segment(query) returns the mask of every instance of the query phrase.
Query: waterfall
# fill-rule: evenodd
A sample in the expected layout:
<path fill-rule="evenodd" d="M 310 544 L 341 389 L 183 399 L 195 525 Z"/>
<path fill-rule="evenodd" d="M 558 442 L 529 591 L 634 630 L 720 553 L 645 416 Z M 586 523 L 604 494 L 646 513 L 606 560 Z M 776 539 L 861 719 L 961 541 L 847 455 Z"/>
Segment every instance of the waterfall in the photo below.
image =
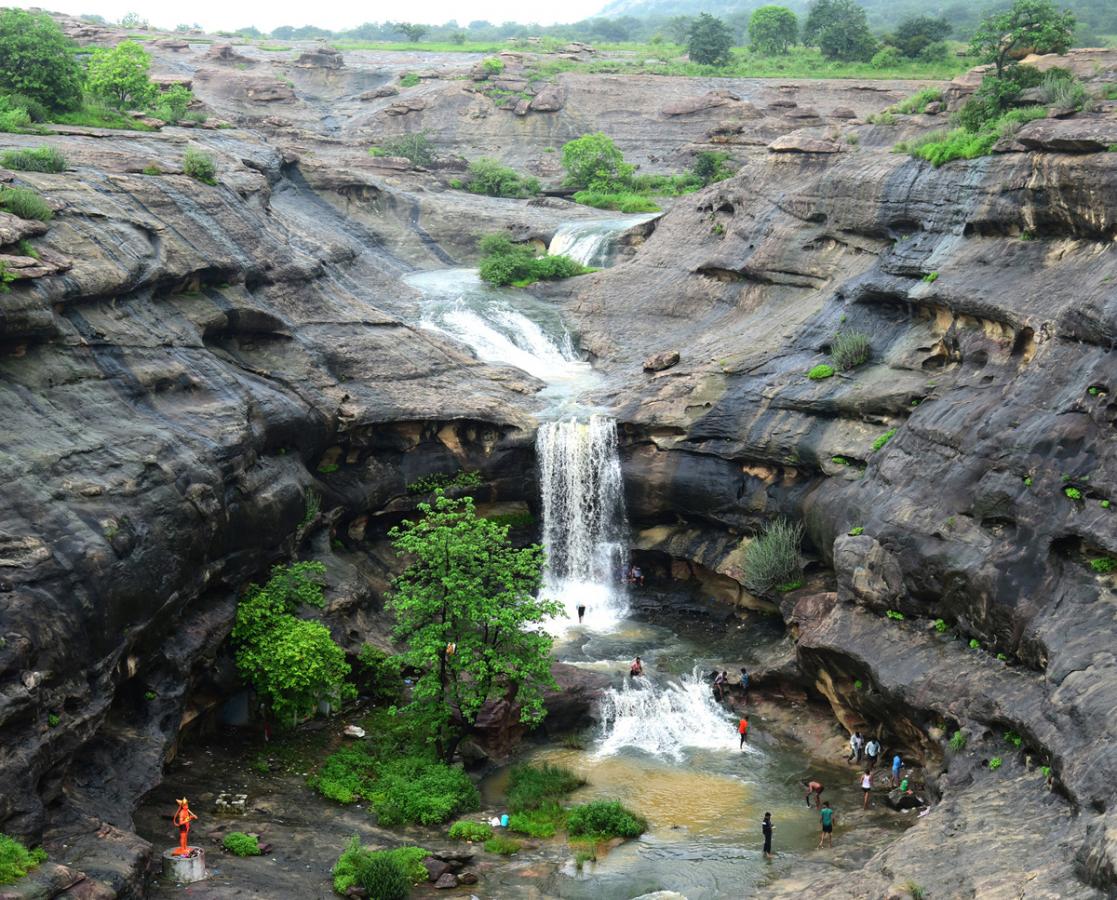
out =
<path fill-rule="evenodd" d="M 543 588 L 544 594 L 565 604 L 567 619 L 557 624 L 563 627 L 577 621 L 576 606 L 586 605 L 585 625 L 606 630 L 626 611 L 620 574 L 626 557 L 627 528 L 615 420 L 596 414 L 587 420 L 569 419 L 544 423 L 536 436 L 543 511 L 543 542 L 547 559 Z"/>
<path fill-rule="evenodd" d="M 636 225 L 651 219 L 654 215 L 635 217 L 591 220 L 567 223 L 560 226 L 554 235 L 548 248 L 548 255 L 565 255 L 585 265 L 600 268 L 608 266 L 612 261 L 617 237 Z"/>
<path fill-rule="evenodd" d="M 627 747 L 680 760 L 686 747 L 716 750 L 737 750 L 739 742 L 735 723 L 726 711 L 716 703 L 710 683 L 702 680 L 696 669 L 693 673 L 659 686 L 649 677 L 626 680 L 622 688 L 608 690 L 601 699 L 602 736 L 596 751 L 599 756 L 612 755 Z M 746 743 L 747 752 L 759 752 Z"/>

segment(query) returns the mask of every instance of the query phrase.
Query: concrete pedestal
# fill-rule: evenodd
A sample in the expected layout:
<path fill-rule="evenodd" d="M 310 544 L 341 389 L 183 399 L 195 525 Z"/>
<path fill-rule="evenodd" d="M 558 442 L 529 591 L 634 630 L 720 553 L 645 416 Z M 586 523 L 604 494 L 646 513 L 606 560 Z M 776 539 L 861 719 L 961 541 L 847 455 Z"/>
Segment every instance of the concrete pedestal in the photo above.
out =
<path fill-rule="evenodd" d="M 190 854 L 186 856 L 174 856 L 174 848 L 163 851 L 162 857 L 162 871 L 164 878 L 180 883 L 190 883 L 204 880 L 207 876 L 205 864 L 205 852 L 201 847 L 188 847 Z"/>

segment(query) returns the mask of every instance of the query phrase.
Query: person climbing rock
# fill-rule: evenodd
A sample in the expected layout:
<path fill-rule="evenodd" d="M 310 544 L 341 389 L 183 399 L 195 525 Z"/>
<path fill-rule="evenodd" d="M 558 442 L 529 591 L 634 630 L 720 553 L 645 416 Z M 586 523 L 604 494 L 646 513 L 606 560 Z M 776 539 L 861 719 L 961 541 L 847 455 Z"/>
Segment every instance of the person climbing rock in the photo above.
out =
<path fill-rule="evenodd" d="M 633 677 L 641 676 L 644 674 L 643 669 L 643 665 L 640 657 L 636 656 L 630 667 L 630 676 Z"/>
<path fill-rule="evenodd" d="M 579 625 L 582 623 L 586 610 L 586 605 L 583 603 L 579 603 L 576 608 L 578 621 Z"/>
<path fill-rule="evenodd" d="M 819 811 L 820 815 L 821 829 L 819 848 L 823 847 L 823 842 L 826 841 L 828 846 L 832 849 L 833 815 L 833 811 L 830 806 L 829 802 L 825 802 Z"/>
<path fill-rule="evenodd" d="M 742 667 L 740 670 L 740 684 L 742 692 L 743 692 L 745 701 L 747 702 L 747 698 L 750 678 L 746 668 Z"/>
<path fill-rule="evenodd" d="M 872 777 L 870 772 L 867 768 L 860 778 L 860 783 L 863 794 L 863 809 L 868 809 L 870 805 L 872 786 Z"/>
<path fill-rule="evenodd" d="M 870 771 L 874 768 L 881 750 L 879 741 L 874 737 L 868 741 L 865 747 L 865 754 L 868 767 Z"/>
<path fill-rule="evenodd" d="M 858 730 L 853 733 L 850 738 L 850 755 L 847 761 L 861 763 L 864 744 L 864 739 L 862 733 Z"/>
<path fill-rule="evenodd" d="M 747 718 L 742 717 L 739 722 L 739 728 L 738 728 L 740 740 L 739 741 L 739 746 L 742 750 L 747 738 L 749 723 Z"/>
<path fill-rule="evenodd" d="M 821 807 L 821 797 L 824 787 L 822 783 L 811 779 L 807 784 L 807 791 L 805 797 L 808 808 L 811 806 L 811 796 L 815 795 L 816 808 Z"/>
<path fill-rule="evenodd" d="M 898 752 L 893 756 L 891 771 L 891 787 L 897 787 L 900 781 L 900 773 L 903 765 L 901 756 Z"/>
<path fill-rule="evenodd" d="M 765 812 L 762 824 L 762 832 L 764 840 L 763 853 L 766 859 L 772 859 L 772 839 L 773 825 L 770 812 Z"/>
<path fill-rule="evenodd" d="M 728 679 L 725 671 L 718 671 L 713 682 L 713 688 L 716 698 L 720 703 L 724 698 L 724 689 Z"/>

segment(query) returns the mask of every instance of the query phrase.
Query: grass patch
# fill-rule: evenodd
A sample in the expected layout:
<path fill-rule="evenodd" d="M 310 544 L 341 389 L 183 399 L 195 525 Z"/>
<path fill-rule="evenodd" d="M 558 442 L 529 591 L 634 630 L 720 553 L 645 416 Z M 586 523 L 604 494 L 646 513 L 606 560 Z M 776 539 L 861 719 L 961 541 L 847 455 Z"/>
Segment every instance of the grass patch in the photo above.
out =
<path fill-rule="evenodd" d="M 563 827 L 567 816 L 566 811 L 556 804 L 547 804 L 537 809 L 511 814 L 509 819 L 508 830 L 539 839 L 545 839 L 553 837 L 558 829 Z"/>
<path fill-rule="evenodd" d="M 835 376 L 835 369 L 828 364 L 818 364 L 808 371 L 807 377 L 812 380 L 823 380 Z"/>
<path fill-rule="evenodd" d="M 376 157 L 390 156 L 406 158 L 414 165 L 423 167 L 430 166 L 434 161 L 434 148 L 425 132 L 401 135 L 396 137 L 387 138 L 369 149 L 369 155 Z"/>
<path fill-rule="evenodd" d="M 883 434 L 877 437 L 873 442 L 871 446 L 872 451 L 876 452 L 883 448 L 892 438 L 898 429 L 892 428 Z"/>
<path fill-rule="evenodd" d="M 473 842 L 483 842 L 493 837 L 493 829 L 489 824 L 464 820 L 460 820 L 452 825 L 448 832 L 449 839 Z"/>
<path fill-rule="evenodd" d="M 834 338 L 831 344 L 830 354 L 838 368 L 844 371 L 848 371 L 866 362 L 869 358 L 871 351 L 871 340 L 867 334 L 856 331 L 839 332 Z"/>
<path fill-rule="evenodd" d="M 0 155 L 0 166 L 13 170 L 49 173 L 61 173 L 67 168 L 67 161 L 65 156 L 54 147 L 42 147 L 35 149 L 24 149 L 7 151 Z"/>
<path fill-rule="evenodd" d="M 925 88 L 894 106 L 895 111 L 902 114 L 922 114 L 931 102 L 942 102 L 943 94 L 940 88 Z"/>
<path fill-rule="evenodd" d="M 41 847 L 29 850 L 21 843 L 13 838 L 0 833 L 0 885 L 12 883 L 23 877 L 47 859 L 47 854 Z"/>
<path fill-rule="evenodd" d="M 951 750 L 957 752 L 962 750 L 966 747 L 967 740 L 965 736 L 960 730 L 956 730 L 951 737 L 948 743 Z"/>
<path fill-rule="evenodd" d="M 504 198 L 522 199 L 539 195 L 540 185 L 538 179 L 528 176 L 521 176 L 514 170 L 491 158 L 481 158 L 470 163 L 469 172 L 470 177 L 464 188 L 471 193 Z"/>
<path fill-rule="evenodd" d="M 508 808 L 513 812 L 522 812 L 539 809 L 551 805 L 556 804 L 572 792 L 585 785 L 586 781 L 567 768 L 546 763 L 540 766 L 518 765 L 513 767 L 509 775 L 507 795 Z"/>
<path fill-rule="evenodd" d="M 940 634 L 945 633 L 948 629 L 948 625 L 944 620 L 940 618 L 935 620 L 933 624 L 936 632 Z"/>
<path fill-rule="evenodd" d="M 914 141 L 897 145 L 896 150 L 928 161 L 936 168 L 949 162 L 960 159 L 972 159 L 991 154 L 994 145 L 1003 137 L 1009 136 L 1027 122 L 1046 117 L 1047 109 L 1038 105 L 1012 110 L 987 123 L 979 131 L 970 131 L 964 128 L 958 128 L 948 131 L 936 131 Z"/>
<path fill-rule="evenodd" d="M 223 848 L 239 857 L 257 856 L 262 854 L 258 840 L 255 836 L 240 832 L 230 832 L 223 839 Z"/>
<path fill-rule="evenodd" d="M 567 817 L 567 829 L 570 836 L 601 841 L 608 840 L 615 837 L 636 838 L 647 829 L 647 821 L 622 805 L 619 801 L 598 800 L 572 808 Z"/>
<path fill-rule="evenodd" d="M 480 243 L 480 250 L 484 254 L 479 264 L 479 276 L 487 282 L 498 285 L 525 286 L 538 280 L 557 280 L 585 274 L 594 270 L 562 255 L 537 257 L 530 247 L 514 243 L 502 234 L 484 236 Z"/>
<path fill-rule="evenodd" d="M 487 852 L 508 856 L 514 854 L 520 850 L 522 846 L 521 842 L 507 837 L 499 836 L 485 841 L 484 848 Z"/>
<path fill-rule="evenodd" d="M 756 537 L 747 545 L 744 555 L 745 583 L 754 592 L 763 593 L 777 586 L 800 580 L 802 573 L 799 549 L 803 533 L 803 525 L 780 518 L 770 522 L 764 533 Z"/>
<path fill-rule="evenodd" d="M 404 88 L 409 88 L 417 86 L 421 83 L 422 79 L 417 75 L 413 73 L 405 73 L 399 80 L 399 85 Z"/>
<path fill-rule="evenodd" d="M 331 872 L 334 891 L 344 896 L 352 886 L 364 887 L 367 896 L 383 900 L 405 900 L 413 884 L 427 881 L 428 874 L 421 860 L 430 854 L 426 849 L 412 846 L 396 848 L 392 850 L 370 851 L 363 848 L 358 835 L 354 835 L 336 862 Z"/>
<path fill-rule="evenodd" d="M 23 219 L 49 222 L 53 217 L 53 212 L 50 206 L 34 191 L 29 189 L 0 186 L 0 208 Z"/>
<path fill-rule="evenodd" d="M 429 494 L 436 490 L 460 487 L 475 487 L 481 485 L 482 479 L 479 472 L 460 470 L 455 474 L 438 473 L 422 477 L 407 485 L 407 492 L 413 494 Z"/>
<path fill-rule="evenodd" d="M 1117 570 L 1117 559 L 1110 557 L 1095 558 L 1090 560 L 1090 568 L 1095 572 L 1099 574 L 1107 574 Z"/>
<path fill-rule="evenodd" d="M 649 197 L 633 192 L 608 192 L 589 190 L 577 191 L 573 196 L 573 200 L 578 203 L 596 208 L 619 211 L 623 213 L 649 213 L 658 212 L 662 209 Z"/>
<path fill-rule="evenodd" d="M 996 769 L 1000 768 L 1003 763 L 1002 757 L 997 756 L 993 756 L 989 761 L 988 766 L 991 771 L 995 771 Z"/>
<path fill-rule="evenodd" d="M 112 108 L 87 101 L 79 110 L 51 114 L 52 123 L 81 127 L 90 127 L 110 129 L 149 132 L 158 130 L 157 128 L 147 125 L 132 117 Z"/>
<path fill-rule="evenodd" d="M 864 528 L 861 526 L 857 526 L 850 529 L 847 533 L 848 536 L 861 536 L 864 532 Z"/>

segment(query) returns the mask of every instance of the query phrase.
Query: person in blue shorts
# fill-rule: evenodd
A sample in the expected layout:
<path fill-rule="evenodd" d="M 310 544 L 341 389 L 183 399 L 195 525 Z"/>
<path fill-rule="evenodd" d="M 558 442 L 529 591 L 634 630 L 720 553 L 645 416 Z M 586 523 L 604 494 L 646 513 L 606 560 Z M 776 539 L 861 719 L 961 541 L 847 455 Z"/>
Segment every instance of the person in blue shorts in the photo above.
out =
<path fill-rule="evenodd" d="M 901 756 L 897 753 L 893 756 L 892 767 L 892 772 L 891 781 L 892 787 L 896 787 L 900 781 L 900 773 L 903 765 Z"/>
<path fill-rule="evenodd" d="M 819 815 L 821 824 L 821 833 L 820 837 L 819 848 L 823 847 L 823 841 L 827 842 L 827 846 L 832 847 L 833 817 L 833 811 L 828 802 L 824 802 L 822 807 L 819 811 Z"/>

